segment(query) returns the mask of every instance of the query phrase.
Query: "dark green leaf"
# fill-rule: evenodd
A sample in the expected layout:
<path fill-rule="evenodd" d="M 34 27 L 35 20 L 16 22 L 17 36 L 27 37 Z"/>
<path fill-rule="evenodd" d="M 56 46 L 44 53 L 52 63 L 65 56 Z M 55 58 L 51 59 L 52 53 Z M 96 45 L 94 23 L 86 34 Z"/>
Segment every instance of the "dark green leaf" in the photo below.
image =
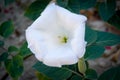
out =
<path fill-rule="evenodd" d="M 97 0 L 79 0 L 80 2 L 80 9 L 87 9 L 95 6 Z"/>
<path fill-rule="evenodd" d="M 69 78 L 71 76 L 72 72 L 70 72 L 70 71 L 63 68 L 51 67 L 49 67 L 45 65 L 40 62 L 38 62 L 32 67 L 34 68 L 41 73 L 49 77 L 54 80 L 63 80 Z"/>
<path fill-rule="evenodd" d="M 75 75 L 73 76 L 72 77 L 70 80 L 83 80 L 82 77 Z"/>
<path fill-rule="evenodd" d="M 57 0 L 57 4 L 63 7 L 67 7 L 68 3 L 68 0 Z"/>
<path fill-rule="evenodd" d="M 14 27 L 12 23 L 12 21 L 7 21 L 3 23 L 2 23 L 0 27 L 0 35 L 4 37 L 5 38 L 9 37 L 14 31 Z"/>
<path fill-rule="evenodd" d="M 120 66 L 118 67 L 112 68 L 108 70 L 101 74 L 99 78 L 97 79 L 100 80 L 120 80 Z"/>
<path fill-rule="evenodd" d="M 18 79 L 19 77 L 19 75 L 20 77 L 23 71 L 23 58 L 21 56 L 17 55 L 15 56 L 11 59 L 7 59 L 5 62 L 5 67 L 10 76 L 14 79 Z"/>
<path fill-rule="evenodd" d="M 120 16 L 119 16 L 119 13 L 117 14 L 117 13 L 115 14 L 108 20 L 108 23 L 110 23 L 112 25 L 118 28 L 118 29 L 120 29 Z M 119 11 L 120 12 L 120 11 Z"/>
<path fill-rule="evenodd" d="M 115 13 L 116 4 L 116 0 L 105 0 L 105 2 L 102 2 L 100 3 L 98 8 L 99 12 L 101 18 L 105 21 L 109 20 L 109 18 L 111 18 Z"/>
<path fill-rule="evenodd" d="M 80 13 L 80 3 L 79 5 L 80 1 L 78 0 L 69 0 L 68 3 L 68 7 L 70 7 L 71 8 L 73 12 L 78 13 Z"/>
<path fill-rule="evenodd" d="M 11 46 L 8 48 L 8 52 L 14 52 L 18 51 L 18 48 L 14 47 L 16 46 Z"/>
<path fill-rule="evenodd" d="M 4 46 L 4 41 L 1 41 L 0 39 L 0 47 Z"/>
<path fill-rule="evenodd" d="M 37 19 L 40 15 L 41 13 L 45 8 L 51 0 L 38 0 L 34 2 L 33 2 L 28 8 L 25 13 L 25 17 L 26 16 L 33 20 Z"/>
<path fill-rule="evenodd" d="M 96 0 L 69 0 L 68 3 L 68 7 L 70 7 L 74 12 L 79 13 L 80 9 L 87 9 L 91 7 L 95 6 L 96 2 Z"/>
<path fill-rule="evenodd" d="M 28 46 L 27 42 L 26 42 L 21 46 L 19 54 L 20 55 L 25 58 L 26 57 L 32 54 L 30 50 L 27 48 Z"/>
<path fill-rule="evenodd" d="M 38 79 L 39 80 L 52 80 L 50 79 L 44 75 L 37 71 L 36 70 L 36 75 Z"/>
<path fill-rule="evenodd" d="M 86 27 L 86 29 L 85 33 L 86 31 L 85 35 L 85 39 L 87 42 L 87 46 L 89 46 L 93 44 L 97 39 L 97 35 L 96 31 L 93 30 L 88 27 Z"/>
<path fill-rule="evenodd" d="M 4 0 L 5 5 L 8 5 L 14 2 L 16 0 Z"/>
<path fill-rule="evenodd" d="M 89 46 L 88 48 L 87 46 L 86 52 L 84 56 L 85 59 L 87 60 L 91 59 L 95 59 L 99 57 L 103 54 L 105 49 L 103 48 L 105 47 L 99 46 Z"/>
<path fill-rule="evenodd" d="M 96 41 L 95 44 L 95 45 L 104 46 L 110 46 L 115 45 L 120 43 L 120 36 L 110 33 L 106 32 L 103 32 L 97 31 L 97 36 L 98 36 Z"/>
<path fill-rule="evenodd" d="M 0 57 L 0 62 L 4 61 L 8 58 L 8 54 L 9 53 L 5 52 L 1 54 Z"/>
<path fill-rule="evenodd" d="M 97 72 L 95 70 L 91 69 L 87 69 L 85 73 L 85 78 L 95 80 L 93 79 L 97 79 Z"/>

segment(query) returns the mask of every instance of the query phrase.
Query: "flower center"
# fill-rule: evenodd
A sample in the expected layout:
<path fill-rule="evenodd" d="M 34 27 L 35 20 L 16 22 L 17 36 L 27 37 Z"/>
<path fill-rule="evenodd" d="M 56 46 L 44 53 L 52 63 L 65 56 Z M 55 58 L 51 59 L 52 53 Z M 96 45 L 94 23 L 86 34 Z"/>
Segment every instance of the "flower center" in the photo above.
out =
<path fill-rule="evenodd" d="M 60 41 L 60 43 L 67 43 L 68 41 L 68 37 L 66 36 L 58 36 L 58 37 Z"/>

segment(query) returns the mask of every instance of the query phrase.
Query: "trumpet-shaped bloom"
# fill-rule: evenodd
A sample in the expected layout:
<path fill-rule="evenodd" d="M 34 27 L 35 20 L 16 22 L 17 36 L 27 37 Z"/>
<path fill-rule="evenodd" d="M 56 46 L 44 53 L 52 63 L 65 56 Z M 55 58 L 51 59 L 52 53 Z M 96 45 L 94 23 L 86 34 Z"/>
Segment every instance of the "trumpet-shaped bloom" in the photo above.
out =
<path fill-rule="evenodd" d="M 31 26 L 30 25 L 26 31 L 26 37 L 28 44 L 28 48 L 34 53 L 36 58 L 40 61 L 41 61 L 45 64 L 49 66 L 57 67 L 61 67 L 63 65 L 67 65 L 74 64 L 78 62 L 79 58 L 83 57 L 85 52 L 86 46 L 86 41 L 84 40 L 85 34 L 85 22 L 87 19 L 85 16 L 81 15 L 75 14 L 59 6 L 54 3 L 50 3 L 45 9 L 42 13 L 41 16 L 36 19 Z"/>

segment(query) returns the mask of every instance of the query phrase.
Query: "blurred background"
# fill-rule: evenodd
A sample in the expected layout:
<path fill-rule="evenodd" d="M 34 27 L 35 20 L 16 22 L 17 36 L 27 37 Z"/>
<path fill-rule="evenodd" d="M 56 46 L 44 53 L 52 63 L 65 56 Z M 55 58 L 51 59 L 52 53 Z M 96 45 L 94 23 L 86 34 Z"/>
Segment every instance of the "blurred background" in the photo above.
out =
<path fill-rule="evenodd" d="M 6 6 L 4 0 L 0 0 L 0 23 L 1 25 L 4 21 L 11 20 L 12 20 L 14 25 L 15 30 L 13 34 L 7 39 L 5 41 L 5 48 L 6 48 L 10 45 L 14 45 L 18 47 L 20 47 L 25 41 L 25 31 L 28 26 L 32 24 L 33 21 L 28 18 L 29 17 L 24 16 L 25 11 L 30 4 L 36 0 L 9 0 L 7 1 L 12 1 L 7 5 Z M 104 71 L 114 66 L 119 65 L 120 65 L 120 45 L 116 45 L 112 46 L 107 46 L 103 56 L 97 59 L 88 61 L 90 65 L 90 67 L 95 69 L 98 73 L 99 74 L 100 74 Z M 118 29 L 115 27 L 107 23 L 102 20 L 101 19 L 99 15 L 97 10 L 95 8 L 91 8 L 87 10 L 80 10 L 80 13 L 86 15 L 88 19 L 87 23 L 92 29 L 97 30 L 109 32 L 120 35 L 120 29 Z M 37 61 L 33 55 L 26 59 L 25 58 L 24 65 L 24 71 L 21 77 L 20 76 L 20 80 L 37 80 L 36 75 L 35 76 L 36 71 L 32 68 L 32 65 Z M 4 67 L 2 65 L 4 64 L 1 64 L 0 67 L 0 80 L 11 80 L 10 76 L 7 73 Z M 120 16 L 120 0 L 117 0 L 117 10 L 118 8 L 117 13 Z M 0 52 L 4 52 L 4 49 L 0 48 Z M 0 38 L 1 39 L 2 39 L 1 35 Z"/>

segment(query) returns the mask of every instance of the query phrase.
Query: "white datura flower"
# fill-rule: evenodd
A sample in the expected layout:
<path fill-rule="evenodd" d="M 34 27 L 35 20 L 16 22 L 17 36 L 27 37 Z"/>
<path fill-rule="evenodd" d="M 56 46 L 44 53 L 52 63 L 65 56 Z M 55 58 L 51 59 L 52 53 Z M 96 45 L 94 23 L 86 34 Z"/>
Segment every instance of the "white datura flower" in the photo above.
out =
<path fill-rule="evenodd" d="M 41 16 L 36 19 L 31 26 L 28 27 L 26 31 L 26 37 L 28 44 L 28 48 L 34 53 L 36 58 L 40 61 L 49 66 L 56 67 L 60 67 L 63 65 L 69 65 L 77 63 L 79 59 L 80 58 L 84 56 L 86 47 L 86 42 L 84 38 L 85 36 L 85 23 L 87 19 L 85 16 L 78 14 L 73 13 L 57 5 L 53 2 L 49 4 L 41 14 Z"/>

